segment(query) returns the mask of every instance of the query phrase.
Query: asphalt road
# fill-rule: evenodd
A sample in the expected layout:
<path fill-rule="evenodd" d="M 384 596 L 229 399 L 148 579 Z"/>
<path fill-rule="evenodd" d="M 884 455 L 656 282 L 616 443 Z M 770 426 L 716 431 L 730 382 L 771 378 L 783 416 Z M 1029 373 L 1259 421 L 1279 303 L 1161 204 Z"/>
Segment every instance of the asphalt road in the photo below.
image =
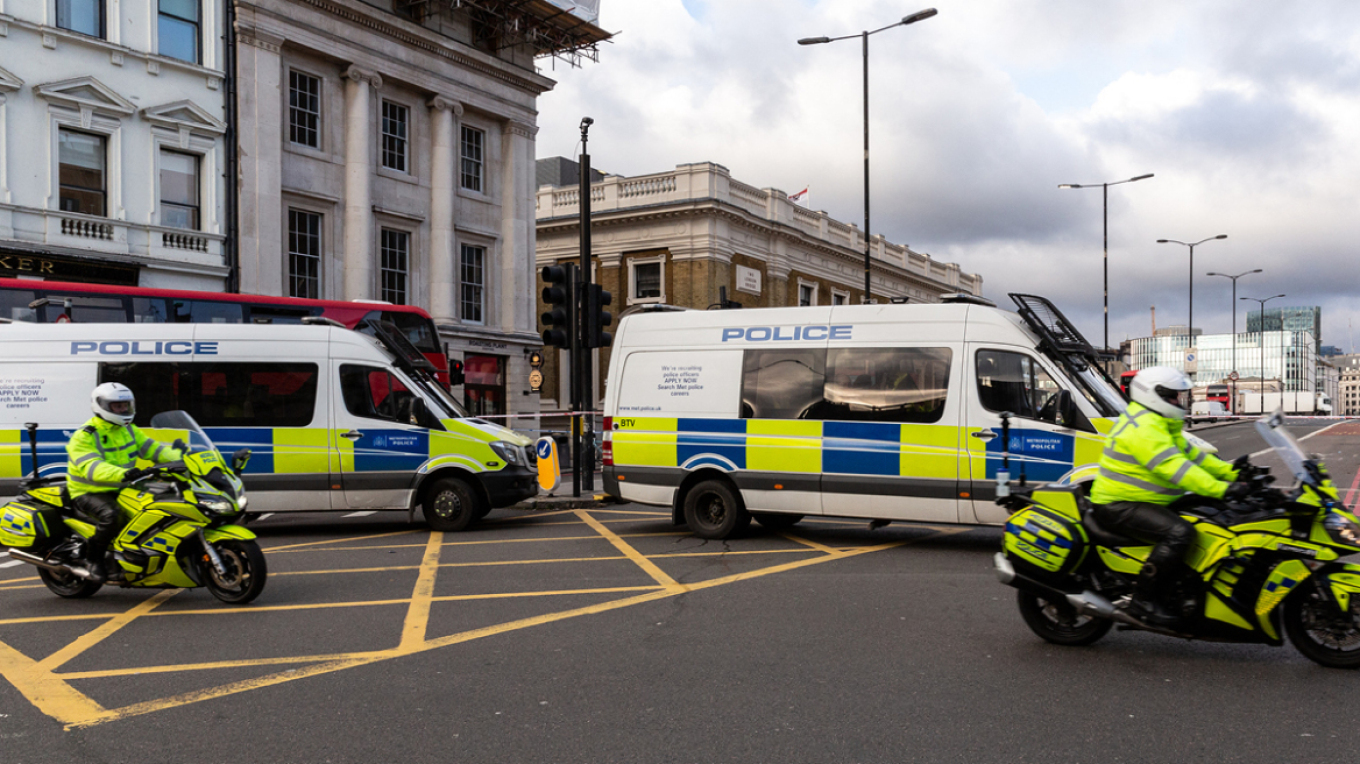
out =
<path fill-rule="evenodd" d="M 726 543 L 697 540 L 651 508 L 623 505 L 581 512 L 535 513 L 501 510 L 465 534 L 433 535 L 398 516 L 277 515 L 258 524 L 272 575 L 262 599 L 245 609 L 221 606 L 202 590 L 163 595 L 109 589 L 86 601 L 61 601 L 36 585 L 27 565 L 0 573 L 0 761 L 402 762 L 1256 762 L 1349 760 L 1360 745 L 1353 710 L 1360 674 L 1319 668 L 1291 649 L 1191 642 L 1118 631 L 1091 648 L 1055 648 L 1031 635 L 1015 611 L 1013 590 L 997 584 L 989 568 L 999 529 L 895 524 L 872 532 L 863 524 L 808 519 L 783 537 L 758 531 Z M 1303 441 L 1326 456 L 1339 485 L 1354 495 L 1360 459 L 1360 425 L 1350 424 Z M 1239 437 L 1234 426 L 1213 434 L 1228 449 Z"/>

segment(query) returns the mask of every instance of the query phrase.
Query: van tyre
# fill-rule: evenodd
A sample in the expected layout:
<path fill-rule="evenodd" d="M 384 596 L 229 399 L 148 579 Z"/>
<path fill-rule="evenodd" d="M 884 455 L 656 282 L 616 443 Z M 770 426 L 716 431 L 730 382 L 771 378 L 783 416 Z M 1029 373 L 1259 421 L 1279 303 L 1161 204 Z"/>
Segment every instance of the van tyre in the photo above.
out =
<path fill-rule="evenodd" d="M 1306 657 L 1322 666 L 1349 669 L 1360 668 L 1360 598 L 1351 596 L 1349 610 L 1341 613 L 1332 601 L 1323 598 L 1314 591 L 1302 589 L 1286 599 L 1283 610 L 1283 625 L 1290 642 Z"/>
<path fill-rule="evenodd" d="M 458 532 L 464 530 L 474 521 L 485 515 L 481 499 L 467 482 L 456 478 L 445 478 L 434 484 L 424 500 L 423 512 L 428 525 L 433 531 L 448 532 Z"/>
<path fill-rule="evenodd" d="M 60 597 L 74 599 L 89 598 L 102 588 L 103 583 L 85 579 L 70 573 L 60 572 L 39 568 L 38 573 L 39 577 L 49 590 Z"/>
<path fill-rule="evenodd" d="M 787 530 L 803 519 L 805 515 L 797 514 L 771 513 L 759 512 L 750 514 L 764 528 L 770 531 L 777 532 Z"/>
<path fill-rule="evenodd" d="M 750 524 L 751 516 L 744 507 L 736 491 L 726 481 L 708 480 L 695 485 L 686 495 L 683 507 L 685 522 L 694 534 L 704 539 L 725 539 L 744 531 Z"/>
<path fill-rule="evenodd" d="M 1113 626 L 1113 621 L 1081 614 L 1067 601 L 1051 601 L 1026 591 L 1017 591 L 1017 601 L 1022 617 L 1034 633 L 1050 643 L 1066 646 L 1084 646 L 1094 643 L 1106 635 Z"/>
<path fill-rule="evenodd" d="M 214 543 L 213 548 L 221 559 L 225 570 L 224 574 L 219 573 L 211 562 L 205 563 L 204 578 L 206 587 L 213 596 L 223 603 L 243 605 L 255 600 L 264 589 L 267 576 L 267 566 L 263 552 L 254 540 L 230 539 Z"/>

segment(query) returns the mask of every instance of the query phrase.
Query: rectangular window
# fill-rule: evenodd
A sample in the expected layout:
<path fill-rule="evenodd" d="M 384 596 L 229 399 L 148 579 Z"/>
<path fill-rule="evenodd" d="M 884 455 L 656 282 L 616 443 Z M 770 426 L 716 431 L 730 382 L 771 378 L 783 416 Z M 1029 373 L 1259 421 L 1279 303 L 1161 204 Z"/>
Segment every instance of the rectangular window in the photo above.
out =
<path fill-rule="evenodd" d="M 464 125 L 461 129 L 461 184 L 462 188 L 479 192 L 483 192 L 484 132 Z"/>
<path fill-rule="evenodd" d="M 313 148 L 320 148 L 319 124 L 321 115 L 321 79 L 296 71 L 289 71 L 289 85 L 290 103 L 289 110 L 290 142 Z"/>
<path fill-rule="evenodd" d="M 834 306 L 847 305 L 847 295 L 845 294 L 832 292 L 832 305 Z"/>
<path fill-rule="evenodd" d="M 804 284 L 799 284 L 799 291 L 798 306 L 811 306 L 815 305 L 815 286 Z"/>
<path fill-rule="evenodd" d="M 641 263 L 633 265 L 634 289 L 634 299 L 651 299 L 660 298 L 662 293 L 662 263 Z"/>
<path fill-rule="evenodd" d="M 474 323 L 482 323 L 484 306 L 484 265 L 485 247 L 462 245 L 460 270 L 461 280 L 461 312 L 462 320 Z"/>
<path fill-rule="evenodd" d="M 194 323 L 237 324 L 244 323 L 244 307 L 241 303 L 204 300 L 174 299 L 171 301 L 171 321 L 177 323 Z"/>
<path fill-rule="evenodd" d="M 998 413 L 1008 411 L 1019 417 L 1037 420 L 1054 420 L 1057 412 L 1046 412 L 1046 406 L 1052 400 L 1056 400 L 1056 394 L 1060 387 L 1030 356 L 1013 352 L 982 350 L 977 352 L 977 379 L 979 402 L 988 410 Z"/>
<path fill-rule="evenodd" d="M 105 25 L 103 0 L 56 0 L 56 21 L 58 27 L 94 37 L 103 38 Z"/>
<path fill-rule="evenodd" d="M 823 400 L 823 390 L 825 382 L 825 349 L 784 349 L 778 350 L 747 350 L 744 355 L 741 397 L 741 418 L 776 419 L 792 419 L 809 418 L 808 413 Z"/>
<path fill-rule="evenodd" d="M 404 106 L 384 100 L 382 104 L 381 137 L 381 159 L 383 167 L 407 173 L 408 113 L 408 109 Z"/>
<path fill-rule="evenodd" d="M 153 415 L 162 411 L 185 410 L 203 427 L 305 427 L 312 423 L 317 395 L 318 365 L 311 363 L 194 363 L 141 362 L 100 365 L 100 382 L 119 382 L 131 388 L 141 405 L 137 407 L 135 424 L 145 427 Z"/>
<path fill-rule="evenodd" d="M 59 203 L 61 211 L 100 216 L 106 216 L 106 166 L 107 160 L 106 139 L 102 136 L 87 134 L 61 128 L 59 132 Z"/>
<path fill-rule="evenodd" d="M 200 63 L 200 15 L 199 0 L 158 0 L 159 13 L 158 20 L 158 47 L 161 55 L 193 63 Z"/>
<path fill-rule="evenodd" d="M 905 423 L 935 423 L 941 419 L 946 402 L 952 352 L 947 348 L 840 348 L 836 349 L 778 349 L 745 351 L 741 397 L 741 417 L 746 418 L 890 422 Z"/>
<path fill-rule="evenodd" d="M 464 358 L 464 368 L 465 378 L 464 389 L 465 407 L 472 416 L 492 415 L 506 414 L 504 357 L 496 356 L 467 354 Z"/>
<path fill-rule="evenodd" d="M 322 215 L 300 210 L 290 209 L 288 215 L 289 297 L 320 299 L 321 224 Z"/>
<path fill-rule="evenodd" d="M 199 157 L 182 153 L 162 150 L 160 154 L 160 167 L 161 225 L 194 230 L 200 229 L 199 179 Z"/>
<path fill-rule="evenodd" d="M 345 364 L 340 367 L 341 390 L 347 411 L 352 415 L 364 418 L 414 424 L 414 402 L 417 396 L 406 387 L 400 379 L 384 368 Z"/>
<path fill-rule="evenodd" d="M 408 232 L 382 229 L 380 237 L 380 300 L 401 305 L 407 304 L 408 259 L 410 236 Z"/>

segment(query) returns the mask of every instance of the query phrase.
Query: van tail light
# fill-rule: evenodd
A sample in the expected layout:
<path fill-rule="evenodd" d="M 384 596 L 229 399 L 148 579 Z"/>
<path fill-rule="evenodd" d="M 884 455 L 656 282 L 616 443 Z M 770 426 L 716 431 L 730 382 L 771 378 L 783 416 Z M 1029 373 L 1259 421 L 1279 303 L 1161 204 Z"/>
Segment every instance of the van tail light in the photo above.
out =
<path fill-rule="evenodd" d="M 603 466 L 609 467 L 613 467 L 612 430 L 612 417 L 604 416 L 602 422 L 602 443 L 601 456 Z"/>
<path fill-rule="evenodd" d="M 604 416 L 602 419 L 602 428 L 603 432 L 608 433 L 612 431 L 612 416 Z"/>

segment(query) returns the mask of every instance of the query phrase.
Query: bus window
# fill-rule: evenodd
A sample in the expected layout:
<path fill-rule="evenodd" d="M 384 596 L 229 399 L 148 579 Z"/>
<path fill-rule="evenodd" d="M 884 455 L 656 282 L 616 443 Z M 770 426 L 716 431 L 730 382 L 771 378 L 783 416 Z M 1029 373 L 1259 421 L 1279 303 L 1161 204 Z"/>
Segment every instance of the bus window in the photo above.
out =
<path fill-rule="evenodd" d="M 426 317 L 413 313 L 390 311 L 382 311 L 380 315 L 382 321 L 390 321 L 402 331 L 413 345 L 424 354 L 441 352 L 437 337 L 432 334 L 432 321 Z M 366 318 L 378 318 L 377 312 L 369 314 Z"/>
<path fill-rule="evenodd" d="M 34 290 L 12 289 L 0 290 L 0 318 L 6 318 L 16 321 L 37 321 L 36 312 L 28 305 L 37 299 L 37 294 Z"/>
<path fill-rule="evenodd" d="M 168 307 L 166 302 L 163 298 L 132 297 L 132 315 L 135 323 L 166 323 L 169 319 Z"/>
<path fill-rule="evenodd" d="M 256 324 L 300 324 L 303 318 L 321 314 L 321 308 L 297 308 L 281 306 L 255 304 L 249 306 L 249 322 Z"/>
<path fill-rule="evenodd" d="M 122 297 L 99 297 L 51 293 L 46 293 L 45 296 L 50 302 L 40 309 L 39 318 L 45 322 L 57 322 L 63 314 L 69 314 L 70 321 L 78 323 L 126 323 L 128 319 L 126 306 Z M 71 304 L 68 312 L 64 305 L 68 299 Z"/>
<path fill-rule="evenodd" d="M 173 321 L 177 323 L 243 323 L 243 306 L 238 303 L 216 302 L 205 300 L 193 300 L 175 299 L 173 303 Z"/>

